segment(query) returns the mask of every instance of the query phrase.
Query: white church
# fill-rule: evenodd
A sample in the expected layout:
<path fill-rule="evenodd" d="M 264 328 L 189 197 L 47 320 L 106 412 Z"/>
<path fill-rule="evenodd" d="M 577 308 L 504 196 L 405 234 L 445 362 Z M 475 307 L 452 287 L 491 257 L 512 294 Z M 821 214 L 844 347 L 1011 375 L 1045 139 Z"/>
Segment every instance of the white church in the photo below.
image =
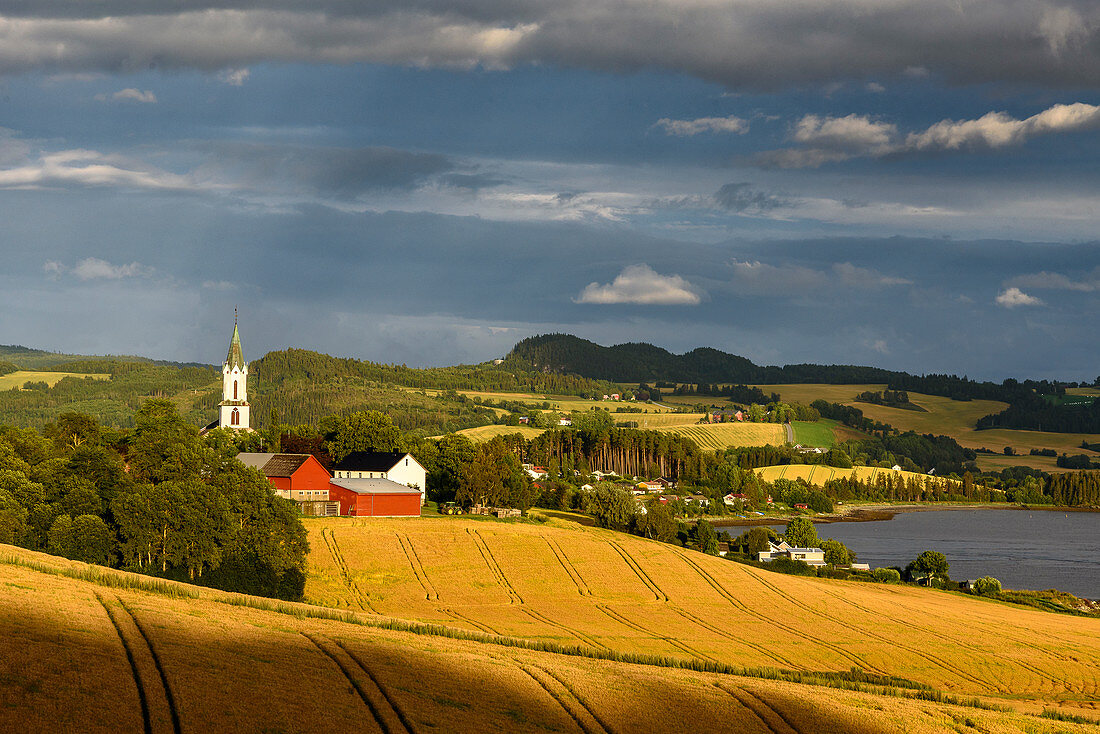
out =
<path fill-rule="evenodd" d="M 235 323 L 227 357 L 222 369 L 222 383 L 223 387 L 222 400 L 219 404 L 219 416 L 215 427 L 228 428 L 239 431 L 251 431 L 250 420 L 250 406 L 247 400 L 247 386 L 248 366 L 244 358 L 235 314 Z"/>

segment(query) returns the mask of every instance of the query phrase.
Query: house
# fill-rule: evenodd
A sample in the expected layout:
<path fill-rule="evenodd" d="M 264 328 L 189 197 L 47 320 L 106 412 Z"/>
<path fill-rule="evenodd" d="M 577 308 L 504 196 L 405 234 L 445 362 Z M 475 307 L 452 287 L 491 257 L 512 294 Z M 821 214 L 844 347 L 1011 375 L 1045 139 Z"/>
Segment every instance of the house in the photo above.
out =
<path fill-rule="evenodd" d="M 339 515 L 358 517 L 420 517 L 422 501 L 422 491 L 418 488 L 408 486 L 385 478 L 332 478 L 330 482 L 330 495 L 333 500 L 339 503 Z"/>
<path fill-rule="evenodd" d="M 338 503 L 331 501 L 329 484 L 331 477 L 329 473 L 314 456 L 307 454 L 273 453 L 248 453 L 239 453 L 237 459 L 247 466 L 260 470 L 268 479 L 276 495 L 295 501 L 304 515 L 334 516 L 338 514 Z"/>
<path fill-rule="evenodd" d="M 697 503 L 701 506 L 706 507 L 710 505 L 710 500 L 705 495 L 699 494 L 691 494 L 686 497 L 684 501 Z"/>
<path fill-rule="evenodd" d="M 824 551 L 819 548 L 808 548 L 792 547 L 784 541 L 777 543 L 769 542 L 769 550 L 759 552 L 758 560 L 762 562 L 768 562 L 780 557 L 785 557 L 795 560 L 800 560 L 812 566 L 825 566 Z"/>
<path fill-rule="evenodd" d="M 524 469 L 530 478 L 535 480 L 548 477 L 549 473 L 547 468 L 542 466 L 535 466 L 525 465 Z"/>
<path fill-rule="evenodd" d="M 749 497 L 743 493 L 729 493 L 723 497 L 724 503 L 732 506 L 741 503 L 749 502 Z"/>
<path fill-rule="evenodd" d="M 572 420 L 569 418 L 559 418 L 559 426 L 572 426 Z"/>
<path fill-rule="evenodd" d="M 529 422 L 529 417 L 527 416 L 521 416 L 517 421 L 521 424 L 528 424 Z"/>
<path fill-rule="evenodd" d="M 808 509 L 808 505 L 804 503 L 796 503 L 794 506 L 795 509 L 804 510 Z"/>
<path fill-rule="evenodd" d="M 396 452 L 353 452 L 345 457 L 334 466 L 334 474 L 336 479 L 386 479 L 420 491 L 422 505 L 426 503 L 426 469 L 408 453 Z"/>
<path fill-rule="evenodd" d="M 661 480 L 646 480 L 638 483 L 635 487 L 635 489 L 643 493 L 660 493 L 667 487 Z"/>
<path fill-rule="evenodd" d="M 718 541 L 718 552 L 719 556 L 726 556 L 729 551 L 729 542 L 725 541 Z"/>

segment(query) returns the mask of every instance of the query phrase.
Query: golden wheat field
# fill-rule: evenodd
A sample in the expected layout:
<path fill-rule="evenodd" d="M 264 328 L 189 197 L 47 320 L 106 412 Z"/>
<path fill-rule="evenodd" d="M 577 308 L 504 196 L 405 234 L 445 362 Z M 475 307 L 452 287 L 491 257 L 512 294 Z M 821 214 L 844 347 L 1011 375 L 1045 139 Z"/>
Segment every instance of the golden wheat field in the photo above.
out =
<path fill-rule="evenodd" d="M 509 435 L 519 433 L 526 439 L 530 439 L 543 433 L 545 429 L 534 428 L 524 425 L 518 426 L 491 425 L 465 429 L 455 432 L 459 435 L 463 435 L 476 442 L 487 442 L 496 436 Z"/>
<path fill-rule="evenodd" d="M 26 382 L 46 382 L 51 388 L 64 378 L 71 377 L 80 379 L 89 378 L 100 380 L 109 379 L 110 375 L 106 374 L 81 374 L 58 372 L 34 371 L 19 371 L 0 376 L 0 390 L 9 390 L 15 388 L 21 388 Z"/>
<path fill-rule="evenodd" d="M 720 450 L 733 446 L 746 446 L 783 445 L 787 440 L 786 430 L 782 424 L 756 423 L 723 423 L 713 424 L 658 426 L 656 430 L 675 433 L 691 438 L 703 449 Z"/>
<path fill-rule="evenodd" d="M 0 730 L 17 732 L 378 732 L 408 734 L 428 732 L 580 732 L 590 734 L 645 732 L 696 732 L 702 724 L 715 731 L 761 734 L 873 733 L 922 734 L 953 730 L 1011 734 L 1084 733 L 1088 726 L 1042 719 L 1032 711 L 982 707 L 899 681 L 871 680 L 853 687 L 835 678 L 764 670 L 723 671 L 679 668 L 673 658 L 610 659 L 581 645 L 558 652 L 524 648 L 529 642 L 436 626 L 409 624 L 364 613 L 344 613 L 110 572 L 6 546 L 0 559 Z"/>
<path fill-rule="evenodd" d="M 307 520 L 312 540 L 306 598 L 318 604 L 449 625 L 475 631 L 616 652 L 641 653 L 740 666 L 765 666 L 801 671 L 841 671 L 855 667 L 879 675 L 898 676 L 959 695 L 976 696 L 1006 704 L 1039 703 L 1100 714 L 1100 620 L 1059 616 L 958 594 L 908 587 L 784 576 L 668 545 L 571 523 L 519 524 L 452 517 L 404 520 L 348 519 Z"/>
<path fill-rule="evenodd" d="M 937 477 L 930 477 L 925 474 L 906 471 L 895 471 L 888 468 L 866 467 L 856 467 L 849 469 L 836 468 L 823 465 L 781 465 L 760 468 L 755 471 L 764 481 L 771 482 L 781 478 L 793 481 L 799 479 L 816 486 L 823 486 L 826 481 L 854 476 L 864 482 L 874 482 L 880 475 L 893 477 L 900 476 L 907 481 L 914 479 L 920 482 L 932 481 L 938 484 L 958 485 L 960 483 Z"/>

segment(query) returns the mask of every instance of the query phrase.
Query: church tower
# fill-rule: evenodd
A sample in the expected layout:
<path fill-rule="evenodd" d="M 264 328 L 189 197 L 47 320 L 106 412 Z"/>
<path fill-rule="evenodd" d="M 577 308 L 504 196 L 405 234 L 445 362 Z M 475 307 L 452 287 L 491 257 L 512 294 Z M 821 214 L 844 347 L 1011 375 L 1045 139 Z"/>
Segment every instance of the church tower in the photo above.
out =
<path fill-rule="evenodd" d="M 250 430 L 250 407 L 247 401 L 247 384 L 248 366 L 244 360 L 235 312 L 235 323 L 227 357 L 223 367 L 223 398 L 219 405 L 219 414 L 218 427 L 226 427 L 236 430 Z"/>

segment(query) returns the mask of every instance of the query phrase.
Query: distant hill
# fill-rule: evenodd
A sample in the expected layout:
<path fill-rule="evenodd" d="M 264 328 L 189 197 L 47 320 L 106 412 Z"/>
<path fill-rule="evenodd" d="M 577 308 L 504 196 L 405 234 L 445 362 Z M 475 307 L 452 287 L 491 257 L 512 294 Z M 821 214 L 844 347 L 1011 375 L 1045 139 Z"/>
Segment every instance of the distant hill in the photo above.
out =
<path fill-rule="evenodd" d="M 622 382 L 636 382 L 660 380 L 690 383 L 740 383 L 751 384 L 819 383 L 836 384 L 888 383 L 907 376 L 906 373 L 865 366 L 798 364 L 780 367 L 757 365 L 743 357 L 704 347 L 679 355 L 647 343 L 629 343 L 606 347 L 575 336 L 563 334 L 548 334 L 525 339 L 518 343 L 507 356 L 504 365 L 564 374 L 576 374 L 584 377 Z"/>
<path fill-rule="evenodd" d="M 181 368 L 190 367 L 206 368 L 213 365 L 196 362 L 179 362 L 164 360 L 157 360 L 135 355 L 83 355 L 54 352 L 17 345 L 0 345 L 0 362 L 12 364 L 21 369 L 34 370 L 50 369 L 56 371 L 64 371 L 85 373 L 110 372 L 101 363 L 140 363 Z M 65 369 L 55 369 L 62 365 Z"/>

